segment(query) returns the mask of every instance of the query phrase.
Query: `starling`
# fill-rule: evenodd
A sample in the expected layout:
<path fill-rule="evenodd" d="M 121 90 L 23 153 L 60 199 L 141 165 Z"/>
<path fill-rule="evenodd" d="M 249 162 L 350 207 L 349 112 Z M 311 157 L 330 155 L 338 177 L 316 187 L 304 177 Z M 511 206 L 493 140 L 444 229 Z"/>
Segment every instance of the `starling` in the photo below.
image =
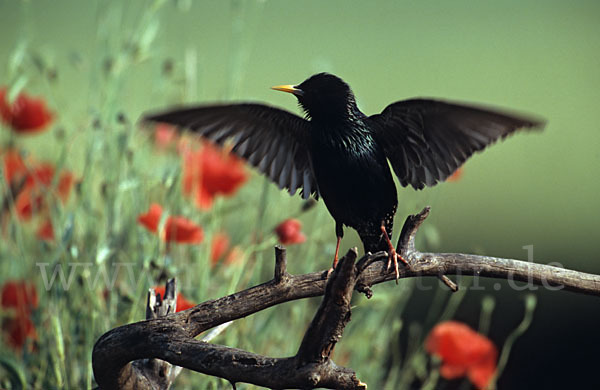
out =
<path fill-rule="evenodd" d="M 219 145 L 230 142 L 232 152 L 246 160 L 278 185 L 293 194 L 299 189 L 304 199 L 322 197 L 329 212 L 334 219 L 337 242 L 333 266 L 335 268 L 344 225 L 354 228 L 360 236 L 365 252 L 389 251 L 388 269 L 392 260 L 398 278 L 398 257 L 390 241 L 397 204 L 397 192 L 388 161 L 402 186 L 411 186 L 418 190 L 445 180 L 475 152 L 521 128 L 541 128 L 544 122 L 532 118 L 479 107 L 427 99 L 409 99 L 390 104 L 379 114 L 368 116 L 358 109 L 352 89 L 338 76 L 320 72 L 298 85 L 282 85 L 271 88 L 294 94 L 305 114 L 304 118 L 278 108 L 253 103 L 214 105 L 173 109 L 166 112 L 146 116 L 146 120 L 166 123 L 190 130 Z"/>

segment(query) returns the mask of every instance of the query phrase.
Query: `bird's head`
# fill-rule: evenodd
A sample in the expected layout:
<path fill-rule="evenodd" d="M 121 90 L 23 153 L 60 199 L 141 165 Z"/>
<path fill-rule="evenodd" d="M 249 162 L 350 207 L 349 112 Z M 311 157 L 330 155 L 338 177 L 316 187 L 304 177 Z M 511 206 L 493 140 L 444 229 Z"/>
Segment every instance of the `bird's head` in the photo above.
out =
<path fill-rule="evenodd" d="M 354 95 L 349 86 L 341 79 L 334 75 L 326 73 L 315 74 L 298 85 L 284 85 L 272 87 L 273 89 L 294 94 L 297 98 L 300 105 L 310 118 L 322 120 L 330 120 L 335 118 L 347 116 L 349 112 L 355 109 L 356 105 Z"/>

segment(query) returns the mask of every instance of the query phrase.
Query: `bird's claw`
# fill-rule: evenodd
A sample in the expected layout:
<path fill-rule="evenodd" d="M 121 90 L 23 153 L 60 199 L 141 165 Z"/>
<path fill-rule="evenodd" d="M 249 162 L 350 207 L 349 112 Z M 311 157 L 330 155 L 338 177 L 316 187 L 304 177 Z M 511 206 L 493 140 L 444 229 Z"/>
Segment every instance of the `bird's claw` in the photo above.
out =
<path fill-rule="evenodd" d="M 403 263 L 407 264 L 406 260 L 400 255 L 397 253 L 395 249 L 391 248 L 390 252 L 388 256 L 388 260 L 386 268 L 386 272 L 388 272 L 393 262 L 395 275 L 396 284 L 398 284 L 399 276 L 399 272 L 398 259 L 400 259 Z"/>
<path fill-rule="evenodd" d="M 389 271 L 391 265 L 393 262 L 394 266 L 396 284 L 398 284 L 399 276 L 399 272 L 398 259 L 406 266 L 408 266 L 408 262 L 399 254 L 398 254 L 393 245 L 388 235 L 384 225 L 382 223 L 381 229 L 384 236 L 387 242 L 389 247 L 388 254 L 388 260 L 386 268 L 386 272 Z"/>

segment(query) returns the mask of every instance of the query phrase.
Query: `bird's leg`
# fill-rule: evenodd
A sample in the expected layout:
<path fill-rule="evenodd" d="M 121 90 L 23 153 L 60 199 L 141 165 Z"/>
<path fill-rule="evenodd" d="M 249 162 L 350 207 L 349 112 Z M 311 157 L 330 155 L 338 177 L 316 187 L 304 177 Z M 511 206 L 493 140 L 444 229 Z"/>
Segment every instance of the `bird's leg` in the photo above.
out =
<path fill-rule="evenodd" d="M 399 276 L 398 259 L 402 261 L 406 266 L 409 263 L 400 255 L 396 251 L 394 247 L 386 230 L 384 222 L 382 220 L 381 229 L 382 233 L 388 245 L 389 249 L 388 264 L 387 262 L 386 271 L 388 271 L 393 261 L 395 271 L 396 283 L 398 282 Z"/>
<path fill-rule="evenodd" d="M 339 249 L 342 237 L 338 236 L 337 237 L 337 241 L 335 253 L 333 262 L 332 266 L 327 272 L 326 277 L 328 278 L 337 266 L 339 253 Z"/>
<path fill-rule="evenodd" d="M 333 262 L 332 266 L 327 272 L 327 278 L 331 274 L 337 265 L 338 261 L 339 251 L 341 240 L 343 236 L 343 226 L 340 222 L 339 224 L 336 220 L 336 234 L 337 240 L 335 253 Z"/>
<path fill-rule="evenodd" d="M 337 236 L 337 241 L 335 253 L 332 267 L 332 271 L 337 266 L 339 253 L 339 249 L 341 241 L 341 237 L 339 236 Z"/>

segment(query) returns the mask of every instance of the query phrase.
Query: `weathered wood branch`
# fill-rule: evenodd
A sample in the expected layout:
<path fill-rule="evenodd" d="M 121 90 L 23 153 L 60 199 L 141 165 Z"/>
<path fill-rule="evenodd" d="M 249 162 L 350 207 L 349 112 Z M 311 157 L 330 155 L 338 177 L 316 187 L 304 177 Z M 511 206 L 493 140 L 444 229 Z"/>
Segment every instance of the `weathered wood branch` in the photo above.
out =
<path fill-rule="evenodd" d="M 330 359 L 335 343 L 341 338 L 345 325 L 349 322 L 351 297 L 360 274 L 364 260 L 355 266 L 357 251 L 353 249 L 339 261 L 339 265 L 328 281 L 323 301 L 306 333 L 296 356 L 289 358 L 270 358 L 241 350 L 207 343 L 193 339 L 186 330 L 186 318 L 177 314 L 119 327 L 107 333 L 98 340 L 94 349 L 93 362 L 96 380 L 102 389 L 166 389 L 164 378 L 157 376 L 155 366 L 167 367 L 171 364 L 227 379 L 232 383 L 245 382 L 272 388 L 307 388 L 318 387 L 348 389 L 362 389 L 366 388 L 351 369 L 336 366 Z M 291 277 L 285 270 L 285 250 L 279 246 L 276 250 L 277 265 L 273 282 L 276 286 L 286 285 Z M 148 369 L 140 371 L 141 361 Z"/>
<path fill-rule="evenodd" d="M 100 337 L 93 350 L 93 367 L 96 380 L 102 389 L 144 388 L 141 379 L 135 377 L 131 362 L 136 360 L 154 358 L 210 375 L 222 377 L 233 383 L 246 382 L 272 388 L 308 388 L 313 387 L 344 388 L 359 388 L 363 385 L 349 369 L 336 366 L 328 357 L 328 348 L 321 336 L 328 332 L 334 342 L 338 340 L 345 325 L 343 311 L 329 309 L 333 314 L 322 316 L 322 307 L 314 318 L 332 322 L 314 332 L 314 322 L 307 332 L 315 335 L 319 341 L 305 345 L 304 340 L 297 356 L 289 358 L 270 358 L 233 348 L 210 344 L 193 339 L 197 334 L 223 323 L 244 317 L 284 302 L 325 294 L 326 271 L 300 275 L 289 275 L 285 269 L 285 251 L 276 247 L 276 266 L 273 280 L 231 295 L 202 303 L 191 309 L 167 316 L 118 327 Z M 409 267 L 400 267 L 400 278 L 430 276 L 443 278 L 447 275 L 472 275 L 526 282 L 554 289 L 562 289 L 592 295 L 600 296 L 600 276 L 546 265 L 517 260 L 475 255 L 447 253 L 423 253 L 415 250 L 414 241 L 417 230 L 430 212 L 426 207 L 421 213 L 408 217 L 402 230 L 398 244 L 398 251 L 409 263 Z M 356 280 L 347 279 L 348 286 L 369 295 L 371 285 L 395 279 L 394 270 L 386 270 L 385 252 L 364 256 L 355 267 Z M 354 263 L 355 253 L 351 251 L 344 258 L 345 263 L 350 257 Z M 325 357 L 319 361 L 312 361 L 320 354 Z M 451 288 L 453 282 L 445 280 Z"/>
<path fill-rule="evenodd" d="M 127 378 L 122 387 L 129 388 L 133 387 L 149 389 L 155 388 L 168 389 L 181 371 L 181 367 L 173 365 L 166 361 L 153 358 L 146 358 L 133 361 L 128 372 Z M 177 294 L 175 280 L 171 279 L 166 283 L 164 296 L 161 297 L 154 289 L 150 289 L 147 296 L 146 313 L 146 319 L 153 319 L 166 316 L 176 311 L 176 298 Z"/>
<path fill-rule="evenodd" d="M 356 270 L 354 265 L 357 255 L 356 251 L 351 250 L 346 255 L 343 262 L 333 274 L 327 284 L 324 298 L 304 336 L 298 351 L 296 358 L 300 366 L 310 363 L 322 363 L 329 359 L 337 341 L 341 339 L 345 326 L 350 320 L 350 303 L 353 291 L 360 271 Z M 331 321 L 332 317 L 336 321 Z"/>

